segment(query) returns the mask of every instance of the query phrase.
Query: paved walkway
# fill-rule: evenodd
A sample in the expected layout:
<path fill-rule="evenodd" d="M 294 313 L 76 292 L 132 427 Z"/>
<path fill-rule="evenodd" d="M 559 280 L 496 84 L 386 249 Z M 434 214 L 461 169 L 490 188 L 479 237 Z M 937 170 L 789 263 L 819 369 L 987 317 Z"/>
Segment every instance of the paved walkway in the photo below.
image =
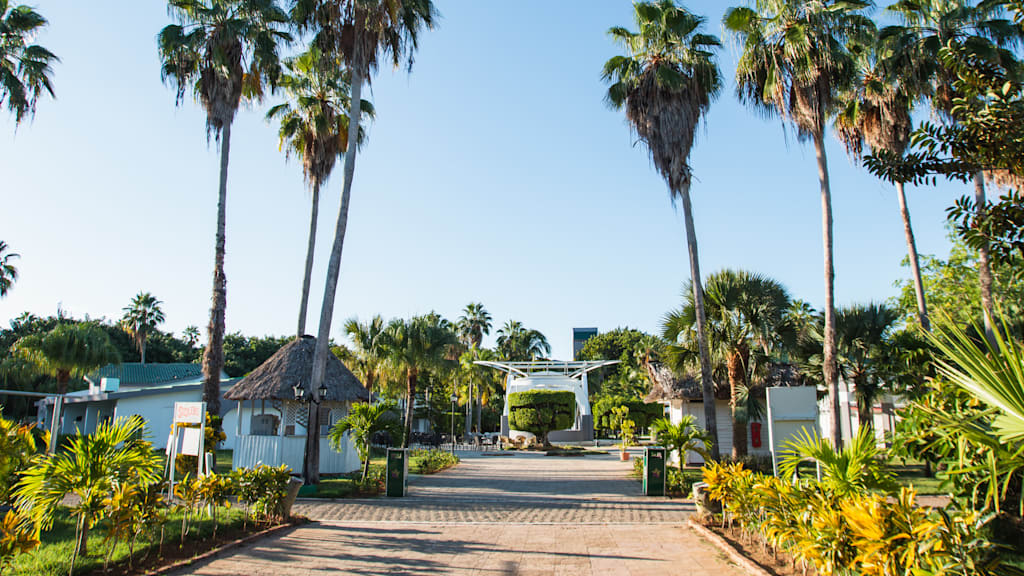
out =
<path fill-rule="evenodd" d="M 631 464 L 619 462 L 617 455 L 570 458 L 517 455 L 513 457 L 465 457 L 458 467 L 435 475 L 412 478 L 409 497 L 401 499 L 344 500 L 335 502 L 299 501 L 294 511 L 316 520 L 202 564 L 178 574 L 268 576 L 338 574 L 480 575 L 621 576 L 729 576 L 742 574 L 716 550 L 682 525 L 693 507 L 683 501 L 642 497 L 639 483 L 627 477 Z"/>

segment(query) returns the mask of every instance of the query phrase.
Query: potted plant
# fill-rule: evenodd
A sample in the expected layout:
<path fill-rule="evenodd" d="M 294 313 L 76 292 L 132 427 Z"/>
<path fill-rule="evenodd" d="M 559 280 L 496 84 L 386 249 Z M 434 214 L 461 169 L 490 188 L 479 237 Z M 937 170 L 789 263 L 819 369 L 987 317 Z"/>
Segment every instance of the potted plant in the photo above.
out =
<path fill-rule="evenodd" d="M 635 444 L 635 435 L 636 427 L 634 422 L 627 418 L 623 418 L 620 422 L 620 436 L 621 440 L 620 449 L 620 457 L 621 461 L 629 461 L 630 457 L 629 453 L 626 451 L 628 446 Z"/>

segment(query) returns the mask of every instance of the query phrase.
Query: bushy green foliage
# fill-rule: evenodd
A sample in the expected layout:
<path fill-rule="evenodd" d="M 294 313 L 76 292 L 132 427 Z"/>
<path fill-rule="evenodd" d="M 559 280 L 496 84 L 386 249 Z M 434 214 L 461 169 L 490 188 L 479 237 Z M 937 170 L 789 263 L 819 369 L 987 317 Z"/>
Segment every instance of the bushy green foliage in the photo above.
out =
<path fill-rule="evenodd" d="M 0 418 L 0 504 L 9 504 L 12 490 L 19 477 L 20 473 L 27 469 L 37 450 L 36 440 L 32 432 L 32 426 L 20 425 L 10 420 Z"/>
<path fill-rule="evenodd" d="M 454 466 L 459 463 L 460 459 L 455 455 L 448 451 L 433 449 L 415 450 L 411 451 L 409 463 L 410 473 L 419 474 L 431 474 Z"/>
<path fill-rule="evenodd" d="M 511 429 L 534 433 L 542 444 L 547 444 L 548 432 L 566 429 L 573 425 L 575 410 L 575 395 L 568 391 L 532 390 L 513 393 L 508 396 L 510 414 L 509 423 Z"/>
<path fill-rule="evenodd" d="M 251 468 L 238 468 L 233 471 L 231 476 L 234 490 L 240 502 L 244 504 L 254 522 L 271 522 L 283 519 L 283 504 L 286 497 L 288 484 L 291 477 L 290 469 L 285 465 L 274 467 L 266 465 L 261 465 Z"/>
<path fill-rule="evenodd" d="M 645 360 L 658 358 L 664 351 L 666 344 L 660 337 L 654 336 L 632 328 L 617 328 L 588 339 L 577 357 L 581 360 L 620 360 L 618 364 L 594 370 L 588 374 L 588 383 L 591 397 L 599 401 L 607 397 L 619 397 L 631 401 L 638 401 L 649 392 L 650 384 L 644 364 Z M 646 428 L 646 424 L 637 420 L 638 425 Z"/>
<path fill-rule="evenodd" d="M 655 420 L 664 416 L 664 407 L 657 403 L 646 403 L 641 400 L 632 399 L 622 396 L 602 396 L 592 404 L 592 411 L 594 419 L 595 430 L 610 432 L 616 428 L 615 418 L 613 410 L 624 405 L 628 410 L 628 417 L 641 429 L 647 429 Z"/>
<path fill-rule="evenodd" d="M 227 375 L 232 378 L 244 376 L 262 364 L 282 347 L 291 341 L 292 337 L 276 337 L 272 336 L 256 337 L 245 336 L 238 332 L 224 335 L 224 370 Z"/>

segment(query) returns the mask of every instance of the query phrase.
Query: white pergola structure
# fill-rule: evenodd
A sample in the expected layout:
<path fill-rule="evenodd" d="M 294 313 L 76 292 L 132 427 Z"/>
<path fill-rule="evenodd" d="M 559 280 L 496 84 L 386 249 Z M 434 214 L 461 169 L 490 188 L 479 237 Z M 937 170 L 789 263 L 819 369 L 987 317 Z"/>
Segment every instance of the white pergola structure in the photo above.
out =
<path fill-rule="evenodd" d="M 495 361 L 475 361 L 476 364 L 490 367 L 506 373 L 506 396 L 513 393 L 531 390 L 553 390 L 574 392 L 576 400 L 576 412 L 573 427 L 565 430 L 550 432 L 549 439 L 555 442 L 573 442 L 593 440 L 594 435 L 593 418 L 589 401 L 587 374 L 596 369 L 619 363 L 619 360 L 583 361 L 544 361 L 511 362 Z M 509 426 L 509 405 L 506 401 L 501 421 L 501 435 L 509 438 L 524 437 L 533 437 L 529 432 L 511 430 Z"/>

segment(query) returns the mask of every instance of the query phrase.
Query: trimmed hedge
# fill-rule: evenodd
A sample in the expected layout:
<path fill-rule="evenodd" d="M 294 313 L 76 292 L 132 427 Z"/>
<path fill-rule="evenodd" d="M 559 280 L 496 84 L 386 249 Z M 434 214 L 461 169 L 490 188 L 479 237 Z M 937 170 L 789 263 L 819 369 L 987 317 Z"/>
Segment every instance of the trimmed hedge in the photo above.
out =
<path fill-rule="evenodd" d="M 548 445 L 548 432 L 570 428 L 574 424 L 575 406 L 575 394 L 568 391 L 533 390 L 513 393 L 508 396 L 509 408 L 509 425 L 511 429 L 534 433 L 541 444 Z"/>

